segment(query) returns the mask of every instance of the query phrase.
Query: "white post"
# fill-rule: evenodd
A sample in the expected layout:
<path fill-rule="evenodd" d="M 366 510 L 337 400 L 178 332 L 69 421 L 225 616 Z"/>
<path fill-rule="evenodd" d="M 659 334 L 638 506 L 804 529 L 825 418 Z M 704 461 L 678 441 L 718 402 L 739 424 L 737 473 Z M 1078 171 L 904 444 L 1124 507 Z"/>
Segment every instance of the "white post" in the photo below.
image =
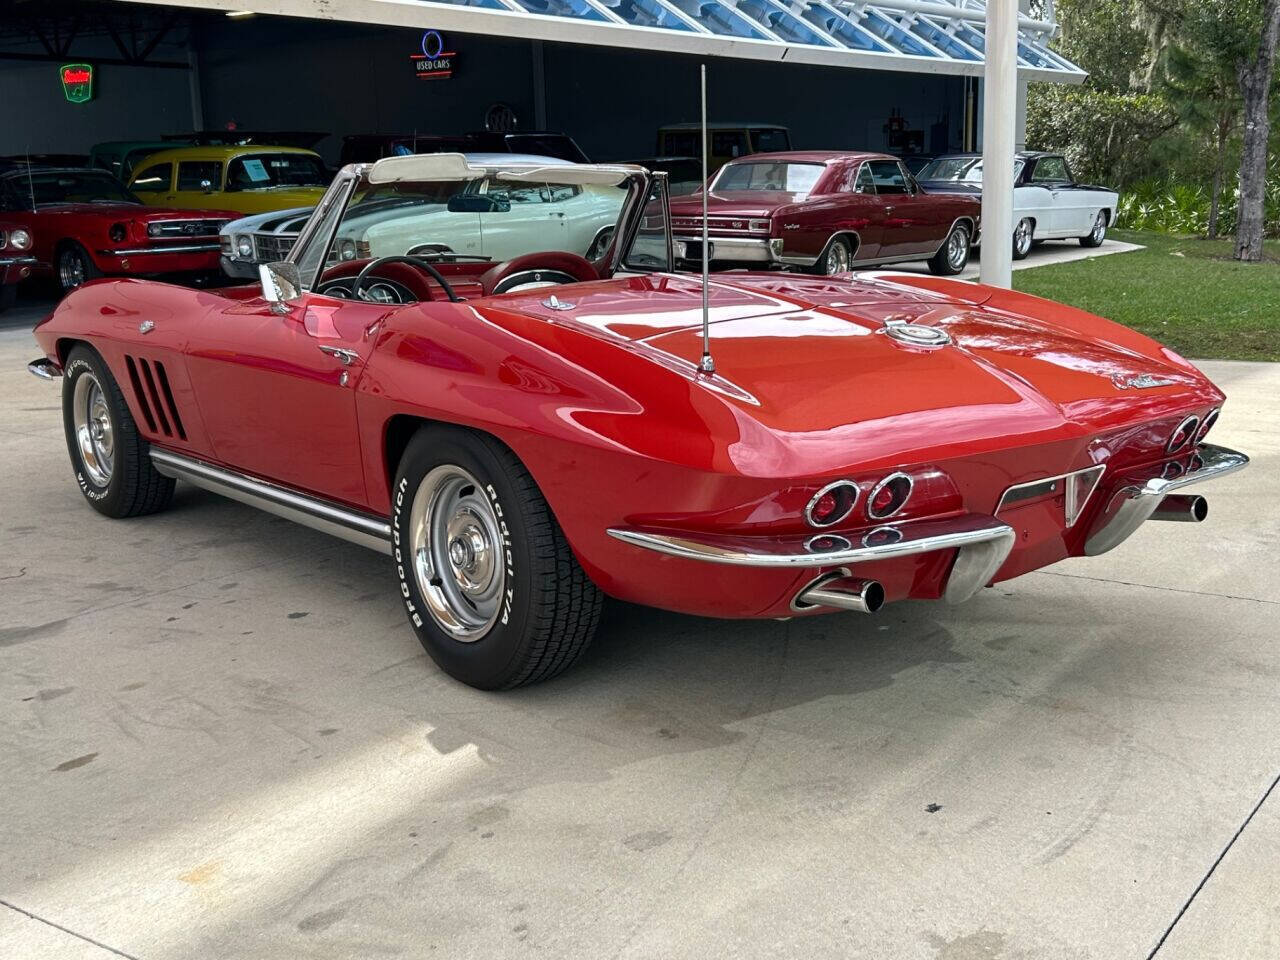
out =
<path fill-rule="evenodd" d="M 1006 288 L 1011 286 L 1013 215 L 1013 170 L 1017 88 L 1018 84 L 1016 51 L 1018 14 L 1017 0 L 986 0 L 986 53 L 983 88 L 983 173 L 980 282 Z"/>

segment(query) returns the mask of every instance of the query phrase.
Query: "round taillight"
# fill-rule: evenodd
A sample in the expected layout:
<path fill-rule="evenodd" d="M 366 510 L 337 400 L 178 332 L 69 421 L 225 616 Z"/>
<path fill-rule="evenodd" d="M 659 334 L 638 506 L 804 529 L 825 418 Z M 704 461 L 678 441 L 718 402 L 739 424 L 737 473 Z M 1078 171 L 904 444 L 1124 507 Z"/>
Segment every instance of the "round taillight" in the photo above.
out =
<path fill-rule="evenodd" d="M 860 492 L 858 486 L 851 481 L 843 480 L 829 484 L 818 491 L 811 499 L 805 509 L 805 519 L 811 526 L 819 528 L 828 527 L 839 522 L 848 516 L 856 504 Z"/>
<path fill-rule="evenodd" d="M 1197 433 L 1196 438 L 1197 443 L 1203 440 L 1216 423 L 1220 413 L 1220 408 L 1213 408 L 1206 416 Z"/>
<path fill-rule="evenodd" d="M 114 242 L 120 242 L 125 240 L 127 235 L 127 229 L 125 224 L 117 222 L 111 225 L 109 229 L 109 238 Z"/>
<path fill-rule="evenodd" d="M 912 478 L 905 473 L 899 472 L 885 477 L 873 488 L 868 496 L 866 509 L 868 517 L 879 520 L 892 516 L 903 508 L 910 496 L 913 486 Z"/>
<path fill-rule="evenodd" d="M 1172 453 L 1182 449 L 1195 437 L 1200 419 L 1193 414 L 1184 419 L 1174 430 L 1170 436 L 1166 448 L 1167 452 Z"/>

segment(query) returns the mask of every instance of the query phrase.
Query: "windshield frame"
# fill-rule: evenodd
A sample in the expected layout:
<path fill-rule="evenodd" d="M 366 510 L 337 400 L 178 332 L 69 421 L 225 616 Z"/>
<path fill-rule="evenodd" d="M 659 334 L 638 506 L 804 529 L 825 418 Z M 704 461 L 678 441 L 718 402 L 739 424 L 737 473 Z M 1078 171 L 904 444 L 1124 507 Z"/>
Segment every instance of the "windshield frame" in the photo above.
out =
<path fill-rule="evenodd" d="M 328 256 L 337 240 L 337 236 L 355 197 L 361 194 L 362 188 L 371 186 L 367 177 L 374 164 L 348 164 L 340 170 L 302 228 L 285 261 L 301 267 L 313 243 L 323 243 L 324 247 L 314 272 L 300 278 L 303 291 L 314 291 L 331 265 Z M 623 265 L 625 253 L 629 252 L 640 233 L 639 227 L 655 180 L 661 179 L 666 223 L 667 249 L 669 253 L 667 271 L 674 270 L 673 245 L 669 203 L 664 174 L 654 174 L 641 168 L 626 177 L 627 191 L 615 223 L 615 238 L 621 234 L 624 242 L 611 244 L 608 266 L 609 273 L 665 272 L 661 267 L 650 271 Z M 519 169 L 525 165 L 485 165 L 484 179 L 501 176 L 503 170 Z M 324 223 L 335 203 L 341 204 L 341 214 Z"/>

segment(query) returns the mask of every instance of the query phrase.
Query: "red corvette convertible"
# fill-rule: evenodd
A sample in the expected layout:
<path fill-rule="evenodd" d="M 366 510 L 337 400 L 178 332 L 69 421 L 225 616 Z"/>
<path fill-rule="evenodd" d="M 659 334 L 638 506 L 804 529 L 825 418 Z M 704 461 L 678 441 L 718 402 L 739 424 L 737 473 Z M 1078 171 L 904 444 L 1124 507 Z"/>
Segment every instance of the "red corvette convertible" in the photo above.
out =
<path fill-rule="evenodd" d="M 924 193 L 899 159 L 883 154 L 820 151 L 754 154 L 728 163 L 713 176 L 707 201 L 710 258 L 717 267 L 789 267 L 829 275 L 860 267 L 926 260 L 933 274 L 956 275 L 967 265 L 971 245 L 978 243 L 981 203 L 972 197 Z M 671 202 L 677 258 L 690 264 L 701 259 L 702 192 Z"/>
<path fill-rule="evenodd" d="M 0 175 L 0 217 L 22 227 L 35 236 L 33 275 L 53 276 L 66 293 L 88 280 L 106 275 L 158 276 L 179 273 L 221 275 L 219 229 L 240 214 L 213 210 L 173 210 L 145 206 L 106 171 L 87 169 L 51 169 L 20 167 Z"/>
<path fill-rule="evenodd" d="M 1191 363 L 1138 333 L 1081 311 L 1005 290 L 921 276 L 866 274 L 825 279 L 773 274 L 716 275 L 708 284 L 705 329 L 701 280 L 673 272 L 665 179 L 634 166 L 470 166 L 460 154 L 393 158 L 342 170 L 285 262 L 263 266 L 262 286 L 207 292 L 136 280 L 99 280 L 70 295 L 35 332 L 44 353 L 29 369 L 62 382 L 64 425 L 75 478 L 89 504 L 108 517 L 132 517 L 166 508 L 180 479 L 391 554 L 396 587 L 420 641 L 446 672 L 479 688 L 505 688 L 550 677 L 577 660 L 596 628 L 603 595 L 708 616 L 770 618 L 877 607 L 907 597 L 962 601 L 986 587 L 1069 556 L 1109 551 L 1148 519 L 1203 520 L 1206 502 L 1182 488 L 1245 466 L 1246 456 L 1205 442 L 1224 397 Z M 506 217 L 514 207 L 577 191 L 616 205 L 613 238 L 595 260 L 558 246 L 560 223 Z M 518 229 L 525 254 L 500 262 L 452 253 L 451 234 L 477 228 Z M 391 237 L 408 246 L 398 252 L 344 261 L 342 252 Z M 379 188 L 377 204 L 351 203 L 372 185 Z"/>

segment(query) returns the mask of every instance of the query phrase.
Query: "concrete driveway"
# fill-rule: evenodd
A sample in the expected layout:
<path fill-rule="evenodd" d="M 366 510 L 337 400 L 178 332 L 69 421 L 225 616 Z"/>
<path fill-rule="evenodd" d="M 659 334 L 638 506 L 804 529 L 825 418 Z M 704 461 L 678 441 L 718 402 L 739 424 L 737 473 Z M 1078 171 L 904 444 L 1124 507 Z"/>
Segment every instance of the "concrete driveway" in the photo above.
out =
<path fill-rule="evenodd" d="M 1109 557 L 1071 561 L 990 590 L 961 607 L 911 601 L 869 617 L 852 614 L 785 622 L 724 623 L 616 605 L 582 666 L 547 685 L 499 695 L 478 693 L 439 674 L 405 625 L 387 559 L 187 487 L 165 515 L 121 523 L 100 518 L 84 504 L 70 474 L 60 426 L 58 387 L 27 376 L 23 365 L 37 353 L 25 330 L 0 334 L 0 954 L 7 958 L 498 958 L 861 958 L 957 960 L 1080 958 L 1159 960 L 1271 960 L 1280 955 L 1280 789 L 1260 804 L 1280 772 L 1279 365 L 1205 363 L 1231 397 L 1214 438 L 1254 455 L 1251 469 L 1207 486 L 1211 516 L 1202 526 L 1152 523 Z"/>

